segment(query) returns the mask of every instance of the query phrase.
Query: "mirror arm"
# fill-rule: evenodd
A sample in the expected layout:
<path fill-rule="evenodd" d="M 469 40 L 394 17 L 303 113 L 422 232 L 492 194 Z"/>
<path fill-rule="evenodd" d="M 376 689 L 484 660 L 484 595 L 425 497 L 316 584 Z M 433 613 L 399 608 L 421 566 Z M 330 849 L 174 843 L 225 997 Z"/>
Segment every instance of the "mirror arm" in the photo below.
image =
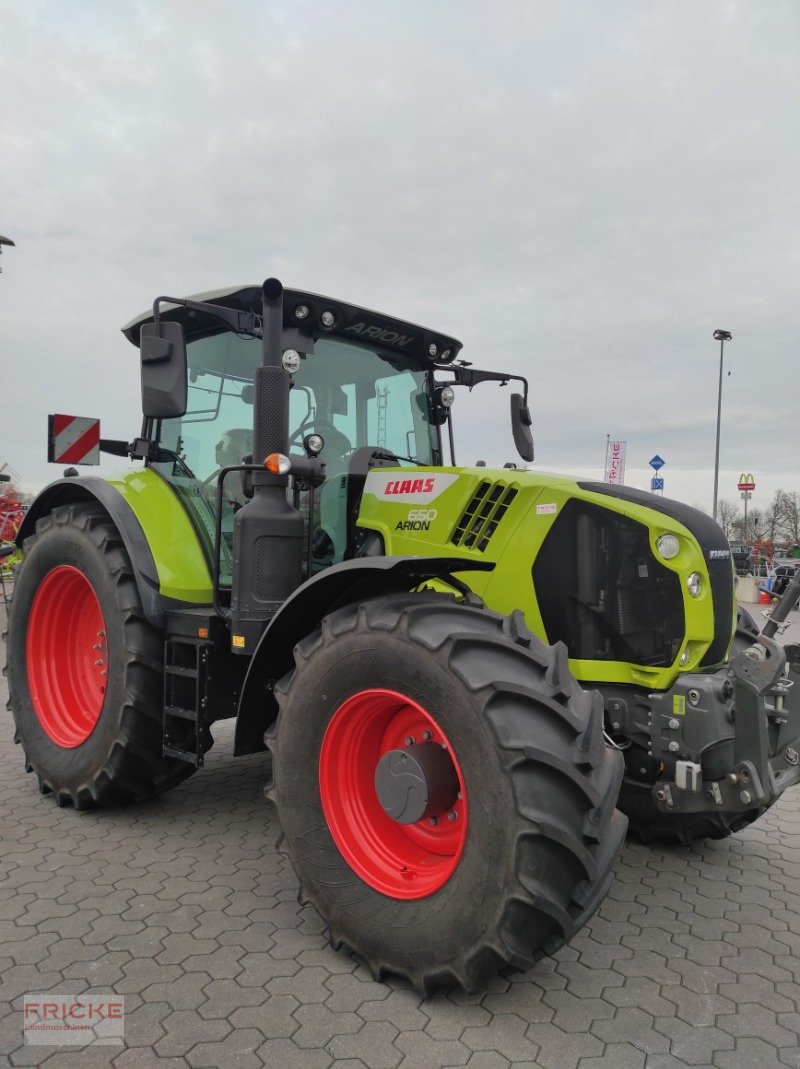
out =
<path fill-rule="evenodd" d="M 516 374 L 475 369 L 470 366 L 458 365 L 436 365 L 436 370 L 447 371 L 455 376 L 450 382 L 459 385 L 465 385 L 471 390 L 478 384 L 482 382 L 493 381 L 505 384 L 512 380 L 520 382 L 523 387 L 523 395 L 526 406 L 528 402 L 528 382 L 526 378 Z"/>
<path fill-rule="evenodd" d="M 117 440 L 100 438 L 99 445 L 100 452 L 106 453 L 112 455 L 124 457 L 130 456 L 131 444 L 123 440 Z"/>
<path fill-rule="evenodd" d="M 252 312 L 245 312 L 226 308 L 222 306 L 180 298 L 174 298 L 166 296 L 158 296 L 153 303 L 153 312 L 154 322 L 159 323 L 161 314 L 159 306 L 163 303 L 185 308 L 190 311 L 201 312 L 217 319 L 236 333 L 246 334 L 255 337 L 262 337 L 261 319 Z"/>

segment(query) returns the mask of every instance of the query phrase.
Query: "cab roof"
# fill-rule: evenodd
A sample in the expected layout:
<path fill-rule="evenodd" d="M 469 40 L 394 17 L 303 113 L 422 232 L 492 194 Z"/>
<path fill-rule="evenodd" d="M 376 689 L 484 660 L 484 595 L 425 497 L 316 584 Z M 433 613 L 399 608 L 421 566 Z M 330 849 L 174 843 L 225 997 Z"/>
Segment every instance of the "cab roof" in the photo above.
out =
<path fill-rule="evenodd" d="M 319 295 L 292 289 L 284 289 L 284 329 L 294 329 L 315 337 L 333 335 L 361 344 L 379 344 L 382 348 L 403 353 L 428 364 L 453 362 L 461 348 L 461 342 L 438 332 L 370 310 Z M 185 298 L 261 315 L 262 309 L 262 285 L 244 285 L 224 288 L 191 295 Z M 164 303 L 161 319 L 181 322 L 189 341 L 228 330 L 210 314 Z M 151 310 L 138 315 L 123 327 L 122 331 L 131 343 L 138 346 L 141 326 L 154 321 Z M 322 315 L 327 312 L 333 313 L 333 326 L 323 323 Z"/>

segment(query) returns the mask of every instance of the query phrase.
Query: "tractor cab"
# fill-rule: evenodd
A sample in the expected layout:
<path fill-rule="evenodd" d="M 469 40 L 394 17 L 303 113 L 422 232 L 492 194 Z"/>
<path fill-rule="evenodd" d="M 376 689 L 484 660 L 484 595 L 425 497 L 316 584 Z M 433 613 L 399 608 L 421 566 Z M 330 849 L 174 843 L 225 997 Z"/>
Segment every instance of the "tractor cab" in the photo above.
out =
<path fill-rule="evenodd" d="M 283 450 L 291 457 L 317 457 L 324 465 L 324 482 L 315 490 L 297 479 L 287 491 L 302 515 L 311 551 L 303 556 L 305 574 L 340 561 L 353 552 L 352 508 L 370 466 L 379 463 L 434 465 L 442 463 L 440 424 L 432 409 L 434 354 L 452 360 L 461 343 L 374 314 L 300 292 L 284 291 L 282 364 L 291 375 L 288 408 L 288 437 Z M 232 330 L 223 322 L 214 323 L 212 314 L 178 308 L 164 312 L 163 320 L 180 322 L 186 339 L 187 386 L 185 412 L 149 422 L 144 433 L 154 447 L 149 463 L 173 486 L 198 525 L 200 535 L 211 552 L 214 528 L 213 512 L 218 478 L 223 468 L 253 463 L 257 370 L 262 364 L 262 347 L 257 340 L 261 307 L 261 287 L 199 295 L 190 301 L 232 310 L 252 319 L 253 333 Z M 235 514 L 253 494 L 249 472 L 233 472 L 225 479 L 222 500 L 221 584 L 231 581 L 231 540 Z M 259 407 L 268 421 L 273 398 L 263 389 Z M 123 329 L 137 343 L 144 316 Z"/>
<path fill-rule="evenodd" d="M 311 524 L 313 570 L 344 559 L 348 540 L 347 507 L 351 482 L 363 482 L 369 462 L 382 456 L 395 463 L 440 464 L 441 448 L 437 426 L 431 422 L 428 401 L 428 369 L 412 358 L 383 348 L 325 335 L 314 340 L 313 352 L 299 352 L 289 395 L 289 431 L 287 449 L 289 456 L 317 455 L 325 464 L 325 480 L 314 496 L 314 514 L 309 518 L 310 490 L 299 491 L 299 505 L 307 525 Z M 193 511 L 208 517 L 221 469 L 253 461 L 254 374 L 260 363 L 260 348 L 250 339 L 226 331 L 194 340 L 187 344 L 188 384 L 186 414 L 160 421 L 154 440 L 162 450 L 154 466 L 173 485 Z M 244 473 L 233 473 L 225 482 L 223 498 L 223 531 L 232 531 L 234 512 L 245 504 L 249 491 Z"/>
<path fill-rule="evenodd" d="M 429 467 L 444 464 L 442 428 L 448 425 L 453 383 L 471 386 L 487 378 L 505 382 L 510 376 L 476 370 L 455 360 L 462 345 L 457 340 L 374 312 L 304 292 L 284 290 L 282 296 L 279 348 L 282 368 L 289 373 L 288 434 L 283 450 L 291 458 L 315 457 L 324 464 L 324 479 L 318 487 L 296 477 L 286 489 L 291 505 L 303 516 L 303 578 L 364 551 L 355 521 L 367 471 L 378 465 Z M 254 446 L 254 429 L 267 420 L 276 400 L 257 375 L 263 361 L 262 287 L 247 287 L 198 295 L 160 312 L 158 324 L 149 315 L 136 318 L 123 331 L 136 344 L 155 325 L 162 332 L 179 323 L 186 352 L 185 399 L 171 416 L 145 419 L 144 437 L 153 445 L 148 462 L 172 485 L 192 517 L 209 557 L 218 556 L 220 588 L 231 586 L 235 513 L 253 496 L 252 475 L 244 470 L 228 474 L 223 483 L 219 546 L 215 545 L 215 507 L 218 477 L 224 469 L 264 461 Z M 149 376 L 148 355 L 143 352 L 143 385 Z M 512 425 L 523 427 L 512 403 Z M 449 433 L 450 461 L 454 462 L 452 437 Z"/>

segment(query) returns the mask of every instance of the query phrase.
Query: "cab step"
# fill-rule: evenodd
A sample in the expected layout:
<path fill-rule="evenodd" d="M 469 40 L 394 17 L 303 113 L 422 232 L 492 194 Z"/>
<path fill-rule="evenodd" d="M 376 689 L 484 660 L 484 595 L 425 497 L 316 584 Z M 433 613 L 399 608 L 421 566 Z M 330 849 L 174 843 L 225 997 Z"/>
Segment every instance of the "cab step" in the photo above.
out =
<path fill-rule="evenodd" d="M 212 644 L 203 639 L 182 636 L 166 638 L 164 649 L 164 686 L 162 755 L 185 761 L 197 768 L 204 765 L 204 739 L 207 723 L 209 670 Z"/>

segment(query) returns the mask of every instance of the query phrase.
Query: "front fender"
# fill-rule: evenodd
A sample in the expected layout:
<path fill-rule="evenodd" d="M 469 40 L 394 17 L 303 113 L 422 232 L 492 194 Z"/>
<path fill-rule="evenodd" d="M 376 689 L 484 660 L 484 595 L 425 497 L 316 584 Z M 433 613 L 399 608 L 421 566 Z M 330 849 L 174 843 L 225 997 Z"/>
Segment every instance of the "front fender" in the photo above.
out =
<path fill-rule="evenodd" d="M 130 505 L 113 485 L 99 477 L 62 478 L 48 485 L 36 498 L 28 510 L 16 538 L 17 545 L 22 547 L 25 539 L 35 534 L 37 521 L 61 505 L 89 502 L 96 502 L 106 511 L 119 533 L 132 564 L 134 575 L 145 616 L 154 626 L 163 627 L 164 622 L 162 600 L 159 590 L 159 578 L 153 554 L 139 520 Z"/>
<path fill-rule="evenodd" d="M 470 570 L 489 571 L 495 567 L 493 562 L 454 557 L 366 557 L 337 564 L 319 573 L 299 588 L 289 597 L 269 623 L 254 653 L 245 678 L 236 721 L 234 754 L 238 756 L 266 750 L 262 736 L 278 714 L 272 685 L 293 668 L 293 649 L 299 641 L 318 627 L 323 617 L 342 606 L 412 589 L 429 580 L 444 580 L 463 592 L 463 583 L 453 578 L 453 573 Z"/>

